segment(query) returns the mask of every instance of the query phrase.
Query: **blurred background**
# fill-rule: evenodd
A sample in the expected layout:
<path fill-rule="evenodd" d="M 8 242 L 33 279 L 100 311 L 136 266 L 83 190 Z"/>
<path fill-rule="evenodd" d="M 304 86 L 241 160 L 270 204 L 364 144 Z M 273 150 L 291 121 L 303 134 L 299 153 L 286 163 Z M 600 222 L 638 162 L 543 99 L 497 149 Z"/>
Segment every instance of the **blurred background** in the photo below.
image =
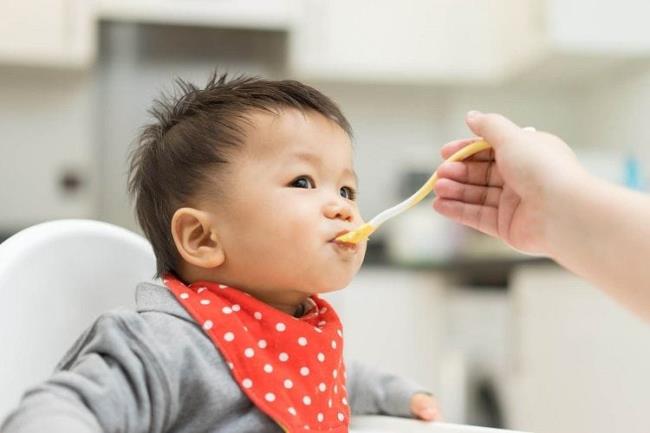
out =
<path fill-rule="evenodd" d="M 126 192 L 127 153 L 142 125 L 149 121 L 150 103 L 179 76 L 202 84 L 213 69 L 277 79 L 295 78 L 315 86 L 338 102 L 352 124 L 362 212 L 367 218 L 413 193 L 441 161 L 437 150 L 447 141 L 469 135 L 462 118 L 468 109 L 503 112 L 519 124 L 551 132 L 565 139 L 592 173 L 630 188 L 648 191 L 650 173 L 650 67 L 650 3 L 639 0 L 418 0 L 391 1 L 347 0 L 0 0 L 0 241 L 30 225 L 58 218 L 95 218 L 138 231 Z M 346 325 L 347 355 L 417 380 L 437 394 L 448 421 L 542 432 L 647 432 L 650 428 L 650 328 L 591 287 L 545 259 L 520 255 L 494 240 L 445 221 L 431 210 L 430 199 L 389 223 L 371 239 L 366 264 L 350 288 L 332 296 Z"/>

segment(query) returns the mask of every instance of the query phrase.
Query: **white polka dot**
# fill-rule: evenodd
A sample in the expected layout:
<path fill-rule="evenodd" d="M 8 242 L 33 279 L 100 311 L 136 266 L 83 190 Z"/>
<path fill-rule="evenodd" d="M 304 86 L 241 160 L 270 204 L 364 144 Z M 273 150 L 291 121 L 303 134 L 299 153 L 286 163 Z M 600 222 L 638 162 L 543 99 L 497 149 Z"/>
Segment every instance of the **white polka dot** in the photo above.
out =
<path fill-rule="evenodd" d="M 337 416 L 339 420 L 340 421 L 344 421 L 345 417 L 343 414 L 344 413 L 339 412 Z"/>
<path fill-rule="evenodd" d="M 319 362 L 324 362 L 325 358 L 325 355 L 323 353 L 319 352 L 317 355 L 317 358 Z"/>
<path fill-rule="evenodd" d="M 317 421 L 319 422 L 323 422 L 324 418 L 324 415 L 322 413 L 318 413 L 317 416 Z"/>
<path fill-rule="evenodd" d="M 223 339 L 229 342 L 234 340 L 234 334 L 231 332 L 226 332 L 224 335 Z"/>
<path fill-rule="evenodd" d="M 251 388 L 253 384 L 252 380 L 248 378 L 244 378 L 242 382 L 242 386 L 245 388 Z"/>
<path fill-rule="evenodd" d="M 320 321 L 317 325 L 319 326 L 317 327 L 322 327 L 326 325 L 326 322 L 324 321 Z"/>
<path fill-rule="evenodd" d="M 197 289 L 197 293 L 199 293 L 199 294 L 208 289 L 206 288 L 208 287 L 200 287 Z"/>
<path fill-rule="evenodd" d="M 288 411 L 290 414 L 295 416 L 297 413 L 295 409 L 296 408 L 290 407 L 289 406 Z"/>
<path fill-rule="evenodd" d="M 244 350 L 244 354 L 247 358 L 251 358 L 253 357 L 255 353 L 253 349 L 249 347 Z"/>
<path fill-rule="evenodd" d="M 321 308 L 320 313 L 320 314 L 324 314 L 329 310 L 325 307 L 322 307 L 324 308 Z"/>
<path fill-rule="evenodd" d="M 169 282 L 169 280 L 167 279 L 163 279 L 163 281 L 165 284 Z"/>
<path fill-rule="evenodd" d="M 333 370 L 332 372 L 333 378 L 337 378 L 338 373 L 337 370 Z"/>
<path fill-rule="evenodd" d="M 233 305 L 232 306 L 232 310 L 236 312 L 240 311 L 241 308 L 239 304 L 235 304 Z"/>
<path fill-rule="evenodd" d="M 278 323 L 277 323 L 275 327 L 278 332 L 284 332 L 286 329 L 286 325 L 284 323 L 280 322 Z"/>
<path fill-rule="evenodd" d="M 222 289 L 227 288 L 228 286 L 221 284 L 219 284 L 218 287 Z"/>
<path fill-rule="evenodd" d="M 272 402 L 276 399 L 275 394 L 269 392 L 265 394 L 265 399 L 270 402 Z"/>
<path fill-rule="evenodd" d="M 320 328 L 316 327 L 314 327 L 314 330 L 319 333 L 322 333 L 322 330 Z"/>
<path fill-rule="evenodd" d="M 333 389 L 334 393 L 337 394 L 338 392 L 338 387 L 336 384 Z"/>
<path fill-rule="evenodd" d="M 203 328 L 204 330 L 208 330 L 212 328 L 213 326 L 213 322 L 210 320 L 206 320 L 203 324 Z"/>
<path fill-rule="evenodd" d="M 328 407 L 331 408 L 332 408 L 333 404 L 331 397 L 329 400 L 328 398 Z"/>
<path fill-rule="evenodd" d="M 227 362 L 228 367 L 232 370 L 234 368 L 234 364 L 231 362 Z"/>
<path fill-rule="evenodd" d="M 311 404 L 311 398 L 308 396 L 304 396 L 302 402 L 303 400 L 303 404 L 307 405 L 307 406 Z"/>
<path fill-rule="evenodd" d="M 181 293 L 180 296 L 181 299 L 187 299 L 189 298 L 189 294 L 184 292 L 185 293 Z"/>
<path fill-rule="evenodd" d="M 347 404 L 347 400 L 344 396 L 341 401 L 343 405 L 346 405 L 347 407 L 348 402 Z"/>
<path fill-rule="evenodd" d="M 281 353 L 280 353 L 278 357 L 280 361 L 285 362 L 289 359 L 289 357 L 287 353 L 283 352 Z"/>
<path fill-rule="evenodd" d="M 307 344 L 307 339 L 305 337 L 302 337 L 298 338 L 298 344 L 301 346 L 306 346 Z"/>
<path fill-rule="evenodd" d="M 300 370 L 300 374 L 303 376 L 308 376 L 310 372 L 309 368 L 307 367 L 302 367 Z"/>
<path fill-rule="evenodd" d="M 254 314 L 254 318 L 257 320 L 261 320 L 262 316 L 263 315 L 259 312 L 255 312 Z"/>
<path fill-rule="evenodd" d="M 203 305 L 208 305 L 210 304 L 210 300 L 208 299 L 203 299 L 199 302 Z"/>
<path fill-rule="evenodd" d="M 273 372 L 273 368 L 272 365 L 268 364 L 265 364 L 263 368 L 266 373 L 270 373 Z"/>
<path fill-rule="evenodd" d="M 226 306 L 222 308 L 222 312 L 225 314 L 230 314 L 232 313 L 232 309 L 231 308 Z"/>
<path fill-rule="evenodd" d="M 304 429 L 306 430 L 310 430 L 310 429 L 309 425 L 304 425 Z"/>
<path fill-rule="evenodd" d="M 283 384 L 286 389 L 291 389 L 293 386 L 293 382 L 289 379 L 285 379 Z"/>
<path fill-rule="evenodd" d="M 337 348 L 337 344 L 335 340 L 332 340 L 331 345 L 332 349 L 336 349 Z"/>
<path fill-rule="evenodd" d="M 247 326 L 243 326 L 243 328 L 247 333 L 249 330 Z"/>
<path fill-rule="evenodd" d="M 267 347 L 267 343 L 266 340 L 262 339 L 258 341 L 258 347 L 262 349 L 265 349 Z"/>
<path fill-rule="evenodd" d="M 342 333 L 340 329 L 337 329 L 337 334 L 340 335 L 338 336 L 342 338 L 343 337 Z"/>
<path fill-rule="evenodd" d="M 326 384 L 324 383 L 320 383 L 318 387 L 321 392 L 325 392 L 326 390 Z"/>

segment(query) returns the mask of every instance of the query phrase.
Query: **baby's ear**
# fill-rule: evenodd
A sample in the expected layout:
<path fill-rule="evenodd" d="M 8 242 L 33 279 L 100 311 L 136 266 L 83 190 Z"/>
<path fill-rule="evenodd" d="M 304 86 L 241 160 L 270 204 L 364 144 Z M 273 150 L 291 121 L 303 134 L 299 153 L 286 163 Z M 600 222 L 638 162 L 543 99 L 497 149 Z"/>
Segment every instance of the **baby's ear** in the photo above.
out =
<path fill-rule="evenodd" d="M 176 210 L 172 218 L 171 225 L 172 236 L 177 249 L 182 258 L 188 263 L 201 268 L 215 268 L 221 265 L 225 259 L 225 255 L 223 249 L 216 232 L 212 219 L 208 213 L 194 208 L 185 207 Z"/>

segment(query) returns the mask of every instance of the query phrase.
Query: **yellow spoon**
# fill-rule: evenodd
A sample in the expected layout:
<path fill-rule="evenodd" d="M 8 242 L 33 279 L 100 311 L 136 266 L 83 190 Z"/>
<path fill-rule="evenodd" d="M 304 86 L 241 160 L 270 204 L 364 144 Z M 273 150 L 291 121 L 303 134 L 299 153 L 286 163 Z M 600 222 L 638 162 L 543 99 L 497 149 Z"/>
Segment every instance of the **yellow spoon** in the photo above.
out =
<path fill-rule="evenodd" d="M 410 197 L 404 201 L 395 206 L 383 211 L 366 223 L 360 226 L 356 229 L 340 236 L 335 239 L 337 242 L 350 243 L 356 244 L 366 239 L 382 224 L 389 219 L 403 212 L 418 203 L 428 195 L 432 190 L 434 185 L 437 180 L 437 170 L 419 190 Z M 484 140 L 480 139 L 459 150 L 446 160 L 451 162 L 463 160 L 483 150 L 489 149 L 491 146 Z"/>

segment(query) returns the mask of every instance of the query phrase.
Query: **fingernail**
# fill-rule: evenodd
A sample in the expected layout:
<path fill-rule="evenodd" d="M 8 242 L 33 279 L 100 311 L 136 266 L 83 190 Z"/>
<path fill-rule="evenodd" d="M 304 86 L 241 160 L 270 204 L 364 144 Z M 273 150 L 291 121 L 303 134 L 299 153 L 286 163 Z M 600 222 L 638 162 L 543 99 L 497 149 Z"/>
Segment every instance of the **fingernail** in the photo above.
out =
<path fill-rule="evenodd" d="M 479 111 L 475 110 L 471 110 L 469 111 L 468 111 L 466 116 L 467 116 L 468 119 L 472 119 L 476 117 L 481 114 L 483 114 Z"/>

